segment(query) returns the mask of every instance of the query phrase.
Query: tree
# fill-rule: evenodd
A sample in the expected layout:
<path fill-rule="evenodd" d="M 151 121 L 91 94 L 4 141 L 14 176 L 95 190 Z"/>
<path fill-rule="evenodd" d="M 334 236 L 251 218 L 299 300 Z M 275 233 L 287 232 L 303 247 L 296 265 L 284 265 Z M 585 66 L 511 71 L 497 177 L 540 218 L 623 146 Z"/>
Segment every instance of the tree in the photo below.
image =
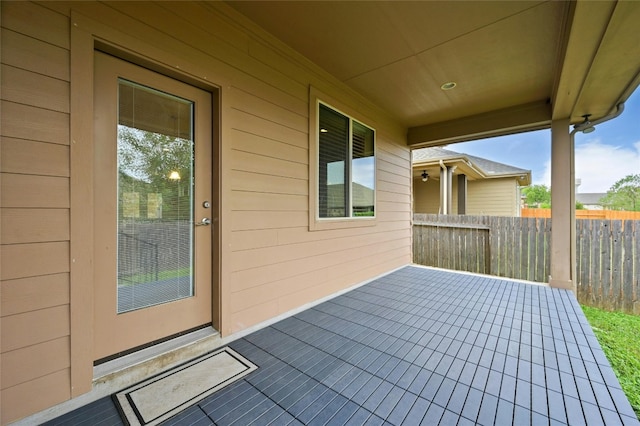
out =
<path fill-rule="evenodd" d="M 617 210 L 640 211 L 640 174 L 630 174 L 614 183 L 608 191 L 606 196 L 602 200 L 603 203 L 612 209 Z"/>
<path fill-rule="evenodd" d="M 529 207 L 534 207 L 549 208 L 551 201 L 551 193 L 549 188 L 545 185 L 538 184 L 524 188 L 522 191 L 526 198 L 526 205 Z"/>
<path fill-rule="evenodd" d="M 189 219 L 191 212 L 191 197 L 193 158 L 193 146 L 190 140 L 158 133 L 122 126 L 118 127 L 118 160 L 120 197 L 126 197 L 119 200 L 119 209 L 130 205 L 134 206 L 132 211 L 144 218 L 157 218 L 157 214 L 146 210 L 150 207 L 160 207 L 162 211 L 160 217 L 164 219 Z M 176 173 L 177 179 L 172 178 L 172 173 Z M 129 202 L 124 198 L 133 196 Z"/>

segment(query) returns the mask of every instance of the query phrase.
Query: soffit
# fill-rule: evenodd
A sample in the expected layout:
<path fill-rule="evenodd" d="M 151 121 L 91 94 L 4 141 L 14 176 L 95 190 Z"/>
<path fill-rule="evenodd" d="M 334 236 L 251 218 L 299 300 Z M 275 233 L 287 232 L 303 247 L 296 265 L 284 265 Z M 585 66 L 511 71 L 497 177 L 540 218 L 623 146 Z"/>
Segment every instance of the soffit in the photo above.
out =
<path fill-rule="evenodd" d="M 636 33 L 640 2 L 579 2 L 547 1 L 488 1 L 412 2 L 252 1 L 232 2 L 228 4 L 303 55 L 386 110 L 410 129 L 409 142 L 415 144 L 459 140 L 486 134 L 487 117 L 497 110 L 502 115 L 490 125 L 495 128 L 508 117 L 512 131 L 549 125 L 551 118 L 570 118 L 573 123 L 580 121 L 580 114 L 591 113 L 597 118 L 606 114 L 638 83 L 634 79 L 640 68 L 640 46 Z M 449 80 L 459 84 L 454 90 L 444 92 L 439 87 Z M 529 118 L 530 105 L 536 105 L 536 119 Z M 440 129 L 435 136 L 429 135 L 433 127 Z M 416 141 L 410 138 L 415 128 Z M 455 126 L 457 121 L 465 122 L 463 126 Z"/>

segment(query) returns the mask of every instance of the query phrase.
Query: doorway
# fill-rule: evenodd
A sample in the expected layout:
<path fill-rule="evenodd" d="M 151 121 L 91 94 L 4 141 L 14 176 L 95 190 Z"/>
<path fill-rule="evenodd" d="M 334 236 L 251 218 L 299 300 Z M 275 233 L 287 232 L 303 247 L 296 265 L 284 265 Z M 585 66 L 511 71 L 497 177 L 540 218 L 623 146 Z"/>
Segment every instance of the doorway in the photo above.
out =
<path fill-rule="evenodd" d="M 94 300 L 94 360 L 112 357 L 198 327 L 212 324 L 214 284 L 212 270 L 215 206 L 213 178 L 212 93 L 100 52 L 95 52 L 94 115 Z"/>

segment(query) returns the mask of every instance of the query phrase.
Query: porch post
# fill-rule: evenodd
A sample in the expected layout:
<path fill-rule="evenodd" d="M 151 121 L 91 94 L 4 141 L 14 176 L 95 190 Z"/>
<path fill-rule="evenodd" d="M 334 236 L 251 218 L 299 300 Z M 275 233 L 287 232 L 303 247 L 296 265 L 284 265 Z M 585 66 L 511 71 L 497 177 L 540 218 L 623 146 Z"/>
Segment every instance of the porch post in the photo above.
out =
<path fill-rule="evenodd" d="M 458 177 L 458 215 L 466 215 L 467 197 L 467 176 L 464 174 L 459 174 Z"/>
<path fill-rule="evenodd" d="M 450 187 L 447 181 L 449 176 L 448 169 L 445 165 L 444 167 L 441 167 L 440 174 L 440 214 L 444 215 L 449 214 L 448 206 L 449 202 L 448 200 L 450 196 L 448 189 Z"/>
<path fill-rule="evenodd" d="M 452 214 L 453 210 L 453 173 L 457 166 L 446 166 L 446 172 L 447 176 L 446 180 L 447 190 L 446 188 L 447 193 L 446 198 L 446 208 L 447 214 Z"/>
<path fill-rule="evenodd" d="M 575 290 L 576 256 L 575 237 L 575 185 L 574 142 L 569 130 L 570 123 L 569 119 L 553 120 L 551 128 L 552 139 L 551 148 L 551 212 L 552 222 L 549 284 L 553 287 Z"/>

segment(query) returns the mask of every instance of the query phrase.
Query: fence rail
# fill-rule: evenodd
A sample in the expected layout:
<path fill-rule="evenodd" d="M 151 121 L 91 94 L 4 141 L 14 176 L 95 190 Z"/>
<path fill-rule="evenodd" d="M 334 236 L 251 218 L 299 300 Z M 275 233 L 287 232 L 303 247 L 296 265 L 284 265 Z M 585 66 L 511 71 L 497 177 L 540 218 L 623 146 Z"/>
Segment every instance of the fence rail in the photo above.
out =
<path fill-rule="evenodd" d="M 510 217 L 415 214 L 414 219 L 413 244 L 414 262 L 419 264 L 546 283 L 550 274 L 550 256 L 551 218 L 518 218 Z M 577 296 L 581 303 L 606 309 L 640 314 L 640 303 L 638 299 L 640 288 L 640 220 L 581 220 L 576 222 Z"/>

